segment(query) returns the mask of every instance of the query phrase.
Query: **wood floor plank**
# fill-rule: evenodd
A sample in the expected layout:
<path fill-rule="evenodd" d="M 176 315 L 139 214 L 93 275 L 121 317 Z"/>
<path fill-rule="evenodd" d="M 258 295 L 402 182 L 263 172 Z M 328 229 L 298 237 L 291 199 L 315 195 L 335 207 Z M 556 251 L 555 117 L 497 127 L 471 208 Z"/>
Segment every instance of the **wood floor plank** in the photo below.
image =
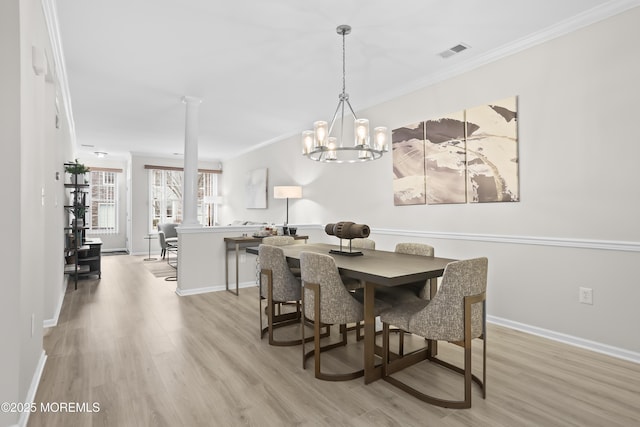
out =
<path fill-rule="evenodd" d="M 258 289 L 243 288 L 239 297 L 226 292 L 180 297 L 175 294 L 175 283 L 153 276 L 143 264 L 143 256 L 103 256 L 103 278 L 80 280 L 76 291 L 72 285 L 66 294 L 57 326 L 44 331 L 44 346 L 48 356 L 35 403 L 70 402 L 99 403 L 100 412 L 36 412 L 30 415 L 29 426 L 349 426 L 411 426 L 434 425 L 447 427 L 470 426 L 640 426 L 640 365 L 489 324 L 488 355 L 488 397 L 483 401 L 477 388 L 473 389 L 473 407 L 468 410 L 450 410 L 427 405 L 381 380 L 366 386 L 361 379 L 345 382 L 327 382 L 314 379 L 312 360 L 303 371 L 300 346 L 275 348 L 259 338 Z M 396 375 L 433 393 L 458 398 L 462 391 L 461 377 L 425 361 Z M 358 368 L 362 358 L 362 342 L 356 343 L 351 334 L 349 346 L 323 354 L 323 369 L 333 372 Z M 440 356 L 461 363 L 461 349 L 442 342 L 439 348 Z M 277 330 L 280 339 L 299 338 L 299 325 Z M 474 343 L 473 371 L 480 375 L 481 355 Z M 406 347 L 417 348 L 425 342 L 419 337 L 408 337 Z M 338 331 L 333 329 L 331 340 L 338 339 Z"/>

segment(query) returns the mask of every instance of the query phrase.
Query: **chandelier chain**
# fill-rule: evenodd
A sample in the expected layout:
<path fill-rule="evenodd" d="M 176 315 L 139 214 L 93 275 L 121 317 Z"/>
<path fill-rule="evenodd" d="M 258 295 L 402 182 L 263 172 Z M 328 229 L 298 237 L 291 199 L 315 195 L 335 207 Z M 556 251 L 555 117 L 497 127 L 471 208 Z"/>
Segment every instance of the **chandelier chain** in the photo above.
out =
<path fill-rule="evenodd" d="M 342 57 L 343 61 L 342 74 L 342 92 L 343 96 L 345 95 L 346 91 L 346 54 L 345 41 L 346 31 L 343 30 L 342 35 Z"/>

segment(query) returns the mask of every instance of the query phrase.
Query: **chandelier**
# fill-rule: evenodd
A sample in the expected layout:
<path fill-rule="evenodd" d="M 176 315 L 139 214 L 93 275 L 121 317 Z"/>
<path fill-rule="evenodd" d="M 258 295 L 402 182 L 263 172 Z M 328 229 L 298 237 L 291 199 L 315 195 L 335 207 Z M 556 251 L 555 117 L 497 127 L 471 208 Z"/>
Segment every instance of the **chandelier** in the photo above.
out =
<path fill-rule="evenodd" d="M 388 132 L 386 127 L 375 127 L 373 133 L 373 143 L 370 142 L 369 121 L 363 118 L 358 119 L 349 101 L 349 96 L 345 90 L 345 36 L 351 32 L 351 27 L 347 25 L 339 25 L 335 31 L 342 36 L 342 92 L 339 96 L 338 104 L 330 124 L 323 120 L 314 122 L 314 130 L 307 130 L 302 133 L 303 154 L 312 160 L 333 163 L 349 163 L 369 161 L 379 159 L 388 149 Z M 354 137 L 353 144 L 345 143 L 344 135 L 345 103 L 354 121 L 353 131 Z M 340 112 L 340 125 L 339 138 L 332 136 L 333 129 Z"/>

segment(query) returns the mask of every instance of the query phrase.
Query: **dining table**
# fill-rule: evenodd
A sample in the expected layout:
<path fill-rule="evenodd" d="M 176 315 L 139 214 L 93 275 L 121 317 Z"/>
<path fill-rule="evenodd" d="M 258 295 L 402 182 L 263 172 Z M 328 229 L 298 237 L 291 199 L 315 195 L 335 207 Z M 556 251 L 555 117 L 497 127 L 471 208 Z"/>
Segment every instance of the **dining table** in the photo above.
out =
<path fill-rule="evenodd" d="M 340 246 L 322 243 L 310 243 L 303 245 L 295 244 L 280 247 L 289 261 L 299 263 L 301 252 L 308 252 L 322 253 L 330 256 L 334 259 L 340 274 L 345 277 L 357 279 L 364 283 L 364 380 L 366 385 L 382 377 L 382 364 L 376 364 L 375 321 L 374 309 L 376 288 L 384 287 L 396 287 L 419 282 L 429 282 L 430 298 L 434 297 L 437 291 L 437 278 L 442 276 L 446 265 L 455 259 L 404 254 L 383 250 L 357 249 L 363 254 L 359 256 L 348 256 L 330 253 L 331 250 L 338 250 Z M 434 355 L 437 350 L 437 342 L 429 342 L 428 355 Z M 258 254 L 258 247 L 252 247 L 245 249 L 249 253 Z"/>

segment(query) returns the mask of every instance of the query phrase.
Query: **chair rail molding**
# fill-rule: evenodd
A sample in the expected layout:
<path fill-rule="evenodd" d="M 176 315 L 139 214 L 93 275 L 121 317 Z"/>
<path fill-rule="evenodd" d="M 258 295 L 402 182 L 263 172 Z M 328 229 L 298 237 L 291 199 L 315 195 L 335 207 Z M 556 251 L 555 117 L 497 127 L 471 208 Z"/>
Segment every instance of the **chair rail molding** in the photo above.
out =
<path fill-rule="evenodd" d="M 640 242 L 586 239 L 555 237 L 521 236 L 515 236 L 491 234 L 479 234 L 423 231 L 419 230 L 405 230 L 393 229 L 371 228 L 371 234 L 419 237 L 436 239 L 476 241 L 515 244 L 549 246 L 576 248 L 608 250 L 631 252 L 640 252 Z"/>

